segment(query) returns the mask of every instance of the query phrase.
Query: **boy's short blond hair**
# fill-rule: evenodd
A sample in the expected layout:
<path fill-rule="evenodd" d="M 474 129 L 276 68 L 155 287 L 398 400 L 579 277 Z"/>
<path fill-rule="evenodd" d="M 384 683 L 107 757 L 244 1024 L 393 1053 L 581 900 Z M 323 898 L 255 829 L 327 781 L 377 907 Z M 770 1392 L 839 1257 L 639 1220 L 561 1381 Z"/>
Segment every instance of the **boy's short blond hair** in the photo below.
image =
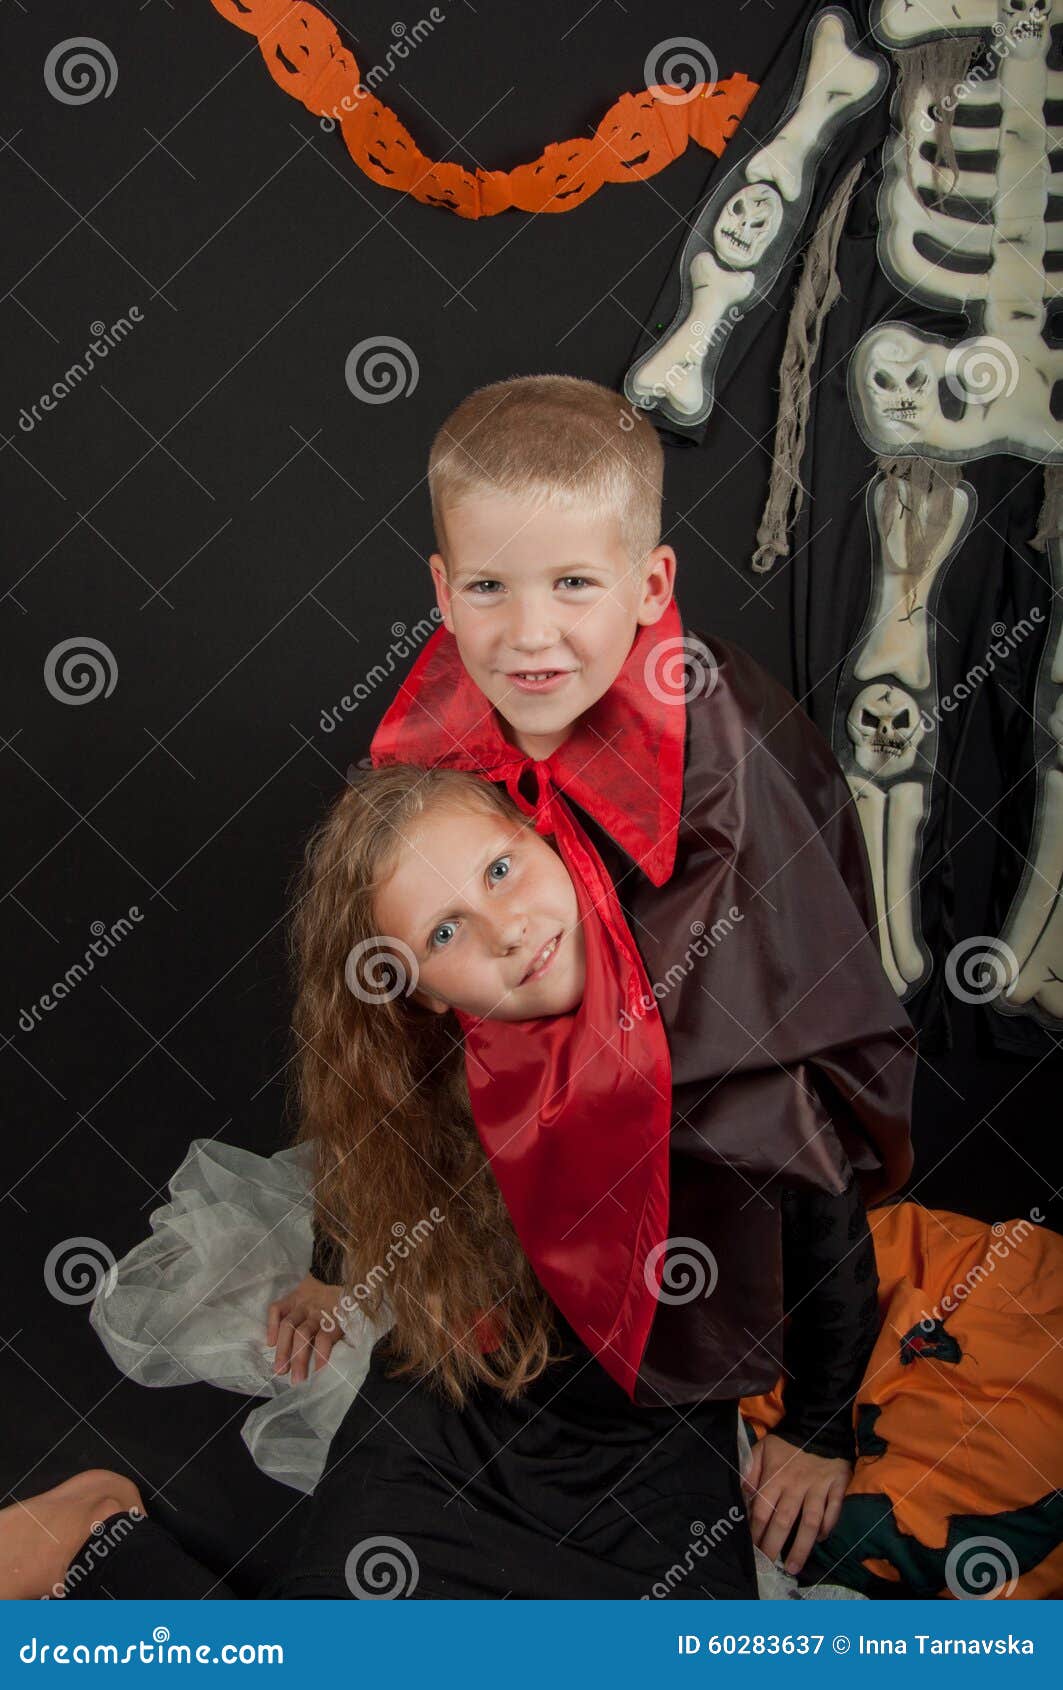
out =
<path fill-rule="evenodd" d="M 515 377 L 476 389 L 448 416 L 434 438 L 429 457 L 428 477 L 437 547 L 449 566 L 444 512 L 472 498 L 495 492 L 565 508 L 588 507 L 604 516 L 615 514 L 632 566 L 638 568 L 660 542 L 664 456 L 659 434 L 644 413 L 632 407 L 619 393 L 596 383 L 568 375 L 547 374 Z"/>

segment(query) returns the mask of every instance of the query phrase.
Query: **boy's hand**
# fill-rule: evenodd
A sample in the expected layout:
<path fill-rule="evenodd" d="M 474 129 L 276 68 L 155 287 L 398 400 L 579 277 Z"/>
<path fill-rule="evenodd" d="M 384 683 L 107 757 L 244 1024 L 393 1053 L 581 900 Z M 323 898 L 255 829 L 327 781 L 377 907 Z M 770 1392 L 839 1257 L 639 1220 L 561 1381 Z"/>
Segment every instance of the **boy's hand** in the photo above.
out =
<path fill-rule="evenodd" d="M 793 1575 L 801 1570 L 815 1542 L 826 1537 L 836 1524 L 853 1468 L 847 1460 L 824 1458 L 798 1448 L 770 1432 L 753 1445 L 752 1463 L 742 1480 L 755 1545 L 774 1563 L 796 1522 L 801 1521 L 784 1569 Z"/>
<path fill-rule="evenodd" d="M 275 1348 L 274 1375 L 283 1374 L 290 1366 L 292 1384 L 305 1380 L 309 1375 L 311 1354 L 317 1354 L 317 1371 L 326 1365 L 333 1347 L 343 1336 L 343 1330 L 334 1311 L 342 1296 L 342 1287 L 327 1285 L 308 1274 L 293 1290 L 270 1305 L 267 1314 L 267 1343 Z"/>

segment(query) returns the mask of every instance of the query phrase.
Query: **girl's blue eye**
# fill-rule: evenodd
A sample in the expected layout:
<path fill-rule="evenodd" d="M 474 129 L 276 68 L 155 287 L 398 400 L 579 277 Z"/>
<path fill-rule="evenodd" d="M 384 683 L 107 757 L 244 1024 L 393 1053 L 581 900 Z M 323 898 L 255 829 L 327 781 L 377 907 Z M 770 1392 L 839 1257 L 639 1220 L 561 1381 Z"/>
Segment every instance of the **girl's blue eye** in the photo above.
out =
<path fill-rule="evenodd" d="M 488 877 L 496 883 L 507 877 L 510 871 L 510 865 L 511 859 L 507 856 L 495 860 L 488 868 Z M 502 869 L 501 875 L 495 875 L 496 869 Z"/>
<path fill-rule="evenodd" d="M 431 937 L 430 944 L 433 948 L 442 948 L 450 942 L 456 929 L 455 924 L 451 922 L 446 922 L 439 925 L 434 931 Z"/>

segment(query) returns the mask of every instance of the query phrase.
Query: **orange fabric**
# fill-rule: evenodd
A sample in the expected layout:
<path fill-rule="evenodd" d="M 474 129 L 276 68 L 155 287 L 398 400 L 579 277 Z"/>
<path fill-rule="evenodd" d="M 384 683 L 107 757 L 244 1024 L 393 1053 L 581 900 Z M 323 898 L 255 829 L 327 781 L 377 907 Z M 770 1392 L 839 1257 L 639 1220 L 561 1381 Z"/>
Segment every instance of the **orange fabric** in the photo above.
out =
<path fill-rule="evenodd" d="M 690 139 L 719 157 L 759 87 L 741 72 L 715 84 L 699 84 L 687 91 L 656 87 L 622 95 L 606 112 L 592 136 L 549 144 L 538 159 L 508 171 L 469 170 L 457 163 L 435 162 L 422 153 L 394 113 L 366 89 L 359 96 L 360 70 L 352 53 L 342 46 L 333 22 L 314 6 L 294 0 L 211 0 L 216 12 L 256 38 L 273 80 L 314 114 L 339 125 L 352 158 L 373 181 L 473 220 L 507 210 L 562 212 L 578 206 L 606 182 L 644 181 L 683 154 Z"/>
<path fill-rule="evenodd" d="M 987 1516 L 1030 1507 L 1063 1481 L 1063 1238 L 1044 1227 L 1018 1221 L 990 1225 L 959 1215 L 904 1202 L 870 1211 L 879 1277 L 881 1329 L 855 1405 L 879 1405 L 873 1433 L 887 1445 L 883 1454 L 859 1456 L 847 1496 L 888 1495 L 898 1527 L 922 1544 L 940 1549 L 946 1544 L 949 1516 Z M 1063 1597 L 1063 1547 L 1057 1547 L 1021 1576 L 1007 1594 L 1019 1598 Z M 907 1363 L 902 1358 L 902 1339 L 927 1318 L 943 1320 L 944 1333 L 959 1347 L 958 1359 L 945 1360 L 910 1344 Z M 742 1401 L 742 1412 L 761 1434 L 777 1422 L 783 1410 L 779 1383 L 772 1392 Z M 863 1562 L 868 1570 L 895 1582 L 900 1575 L 871 1536 Z"/>

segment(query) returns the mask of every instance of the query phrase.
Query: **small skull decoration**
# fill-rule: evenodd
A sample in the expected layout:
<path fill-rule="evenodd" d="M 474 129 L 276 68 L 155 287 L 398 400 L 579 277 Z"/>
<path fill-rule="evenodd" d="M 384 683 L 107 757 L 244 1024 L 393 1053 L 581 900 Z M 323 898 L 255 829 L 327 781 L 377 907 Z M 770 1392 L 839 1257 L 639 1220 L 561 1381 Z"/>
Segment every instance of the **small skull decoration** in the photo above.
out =
<path fill-rule="evenodd" d="M 999 24 L 1003 26 L 1001 34 L 1009 49 L 1022 59 L 1036 56 L 1041 52 L 1050 8 L 1049 0 L 999 0 Z"/>
<path fill-rule="evenodd" d="M 879 337 L 867 346 L 864 385 L 869 415 L 877 417 L 884 434 L 897 441 L 904 441 L 922 434 L 932 406 L 937 402 L 937 381 L 919 343 L 912 336 L 891 334 Z"/>
<path fill-rule="evenodd" d="M 754 183 L 734 193 L 726 202 L 714 226 L 712 240 L 717 255 L 731 267 L 743 269 L 755 267 L 780 228 L 783 212 L 782 201 L 776 189 L 768 184 Z"/>
<path fill-rule="evenodd" d="M 883 684 L 873 684 L 862 689 L 855 698 L 847 718 L 847 728 L 858 766 L 871 776 L 891 776 L 909 771 L 912 767 L 926 730 L 914 699 L 903 689 Z"/>

